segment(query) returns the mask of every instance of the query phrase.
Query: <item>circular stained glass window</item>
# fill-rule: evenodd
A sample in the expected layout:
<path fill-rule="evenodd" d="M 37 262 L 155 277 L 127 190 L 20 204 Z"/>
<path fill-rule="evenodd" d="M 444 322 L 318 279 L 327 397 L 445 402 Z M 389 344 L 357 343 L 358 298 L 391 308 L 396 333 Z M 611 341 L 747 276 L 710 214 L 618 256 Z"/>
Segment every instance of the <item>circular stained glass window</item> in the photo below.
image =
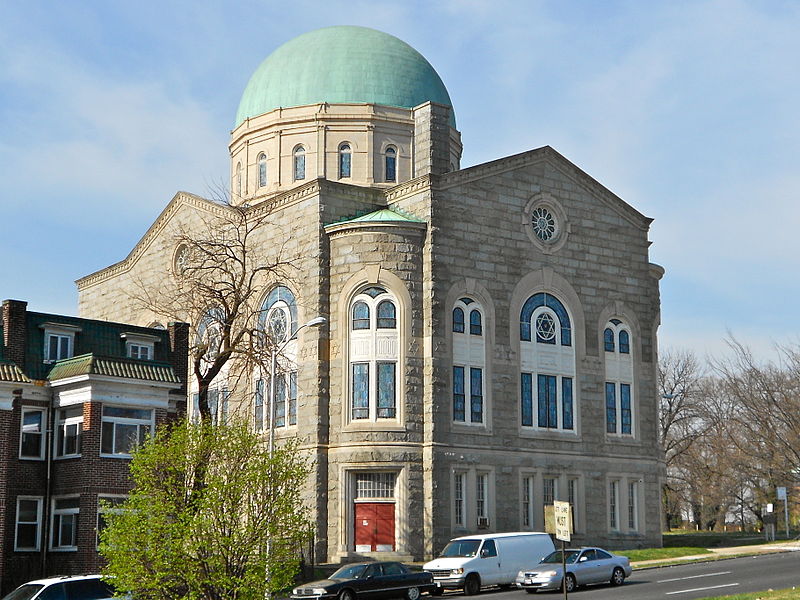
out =
<path fill-rule="evenodd" d="M 287 330 L 287 320 L 285 312 L 278 307 L 271 312 L 269 319 L 269 326 L 273 338 L 273 342 L 280 342 L 285 339 Z"/>
<path fill-rule="evenodd" d="M 557 231 L 555 218 L 547 208 L 540 206 L 533 210 L 531 214 L 531 221 L 534 232 L 538 239 L 542 241 L 551 241 L 555 236 Z"/>
<path fill-rule="evenodd" d="M 540 340 L 547 341 L 554 340 L 556 333 L 556 326 L 555 321 L 549 313 L 541 313 L 536 319 L 536 328 L 537 336 Z"/>

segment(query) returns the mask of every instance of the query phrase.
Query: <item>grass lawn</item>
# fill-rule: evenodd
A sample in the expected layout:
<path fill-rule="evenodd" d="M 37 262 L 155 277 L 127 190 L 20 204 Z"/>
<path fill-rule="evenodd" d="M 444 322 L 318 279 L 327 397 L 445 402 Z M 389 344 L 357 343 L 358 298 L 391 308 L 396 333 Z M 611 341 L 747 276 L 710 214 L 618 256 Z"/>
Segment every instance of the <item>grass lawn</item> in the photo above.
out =
<path fill-rule="evenodd" d="M 741 594 L 710 597 L 701 600 L 788 600 L 797 600 L 800 590 L 794 588 L 782 590 L 769 591 Z"/>
<path fill-rule="evenodd" d="M 703 554 L 712 554 L 706 547 L 692 546 L 684 546 L 682 547 L 670 547 L 643 549 L 620 550 L 613 553 L 626 556 L 632 561 L 653 560 L 667 560 L 687 556 Z"/>

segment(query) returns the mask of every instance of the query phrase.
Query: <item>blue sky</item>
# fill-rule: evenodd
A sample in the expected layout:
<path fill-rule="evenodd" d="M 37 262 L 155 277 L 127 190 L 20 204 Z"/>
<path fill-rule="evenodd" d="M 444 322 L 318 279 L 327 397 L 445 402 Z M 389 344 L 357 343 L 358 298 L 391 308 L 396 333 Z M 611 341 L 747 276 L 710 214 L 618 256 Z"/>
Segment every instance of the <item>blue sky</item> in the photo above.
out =
<path fill-rule="evenodd" d="M 599 1 L 471 0 L 386 2 L 379 0 L 202 2 L 0 1 L 0 117 L 1 297 L 27 300 L 32 310 L 76 314 L 77 298 L 73 280 L 124 258 L 178 189 L 204 195 L 225 180 L 228 167 L 227 143 L 241 92 L 254 69 L 278 45 L 313 28 L 343 24 L 364 25 L 392 33 L 420 51 L 440 73 L 453 101 L 465 148 L 462 167 L 546 145 L 553 147 L 643 213 L 655 219 L 650 232 L 652 261 L 663 265 L 661 347 L 691 348 L 700 355 L 721 353 L 730 334 L 770 358 L 774 343 L 799 343 L 800 241 L 800 3 L 792 1 Z"/>

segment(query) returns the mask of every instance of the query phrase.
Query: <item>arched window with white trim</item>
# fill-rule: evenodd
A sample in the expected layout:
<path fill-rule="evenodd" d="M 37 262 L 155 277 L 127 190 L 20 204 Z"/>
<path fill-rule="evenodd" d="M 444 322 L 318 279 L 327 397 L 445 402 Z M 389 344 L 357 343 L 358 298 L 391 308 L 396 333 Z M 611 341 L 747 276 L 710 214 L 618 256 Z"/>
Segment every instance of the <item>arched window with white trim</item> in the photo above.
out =
<path fill-rule="evenodd" d="M 297 425 L 297 340 L 291 338 L 298 328 L 297 319 L 297 308 L 294 294 L 286 286 L 276 286 L 270 292 L 262 304 L 259 316 L 259 329 L 265 337 L 265 342 L 271 348 L 280 349 L 276 362 L 276 370 L 274 408 L 274 427 L 278 428 Z M 256 429 L 269 428 L 269 403 L 272 387 L 269 380 L 269 373 L 259 373 L 255 383 L 254 418 Z"/>
<path fill-rule="evenodd" d="M 452 418 L 454 422 L 477 425 L 484 425 L 486 421 L 485 391 L 485 353 L 486 345 L 483 333 L 483 315 L 485 311 L 477 301 L 468 297 L 462 297 L 455 304 L 453 311 L 452 335 L 453 339 L 452 406 Z M 466 326 L 464 317 L 469 314 L 469 327 Z"/>
<path fill-rule="evenodd" d="M 338 160 L 339 174 L 339 179 L 351 178 L 352 154 L 351 146 L 347 143 L 344 143 L 339 146 Z"/>
<path fill-rule="evenodd" d="M 196 333 L 195 345 L 199 348 L 203 347 L 205 351 L 202 359 L 203 363 L 203 370 L 207 370 L 220 352 L 222 341 L 222 329 L 225 318 L 223 310 L 219 307 L 208 309 L 200 320 Z M 229 364 L 226 363 L 208 387 L 206 397 L 212 424 L 226 424 L 228 415 L 229 403 L 228 377 Z M 189 407 L 189 417 L 194 421 L 200 421 L 199 390 L 196 378 L 192 377 L 189 386 L 190 397 L 192 401 Z"/>
<path fill-rule="evenodd" d="M 397 151 L 395 147 L 389 145 L 384 152 L 385 172 L 385 182 L 397 182 Z"/>
<path fill-rule="evenodd" d="M 305 173 L 306 167 L 305 163 L 306 153 L 305 149 L 301 144 L 294 149 L 293 156 L 293 172 L 294 180 L 296 181 L 305 179 L 306 174 Z"/>
<path fill-rule="evenodd" d="M 575 354 L 572 336 L 571 318 L 564 304 L 556 297 L 548 293 L 540 292 L 529 297 L 522 308 L 520 318 L 521 402 L 521 426 L 543 430 L 575 431 L 574 419 L 575 411 L 574 402 Z"/>
<path fill-rule="evenodd" d="M 633 364 L 630 341 L 631 337 L 630 331 L 627 325 L 617 318 L 611 318 L 604 328 L 605 384 L 604 389 L 605 399 L 606 433 L 610 435 L 630 436 L 634 434 L 634 405 Z"/>
<path fill-rule="evenodd" d="M 397 299 L 382 286 L 371 286 L 358 293 L 350 302 L 349 348 L 350 403 L 348 421 L 377 421 L 397 418 L 399 342 L 398 313 Z"/>
<path fill-rule="evenodd" d="M 258 174 L 258 183 L 259 187 L 265 187 L 267 184 L 267 157 L 265 153 L 261 152 L 258 156 L 257 160 Z"/>

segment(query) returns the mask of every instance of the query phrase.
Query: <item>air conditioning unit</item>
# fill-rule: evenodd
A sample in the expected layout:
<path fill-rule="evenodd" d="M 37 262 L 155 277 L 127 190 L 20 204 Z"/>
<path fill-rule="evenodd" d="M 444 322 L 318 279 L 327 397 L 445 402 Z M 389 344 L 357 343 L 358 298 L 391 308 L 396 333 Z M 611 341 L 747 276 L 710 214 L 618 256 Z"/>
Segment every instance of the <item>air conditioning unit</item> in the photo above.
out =
<path fill-rule="evenodd" d="M 478 517 L 477 520 L 477 528 L 480 529 L 487 529 L 489 526 L 489 521 L 488 517 Z"/>

